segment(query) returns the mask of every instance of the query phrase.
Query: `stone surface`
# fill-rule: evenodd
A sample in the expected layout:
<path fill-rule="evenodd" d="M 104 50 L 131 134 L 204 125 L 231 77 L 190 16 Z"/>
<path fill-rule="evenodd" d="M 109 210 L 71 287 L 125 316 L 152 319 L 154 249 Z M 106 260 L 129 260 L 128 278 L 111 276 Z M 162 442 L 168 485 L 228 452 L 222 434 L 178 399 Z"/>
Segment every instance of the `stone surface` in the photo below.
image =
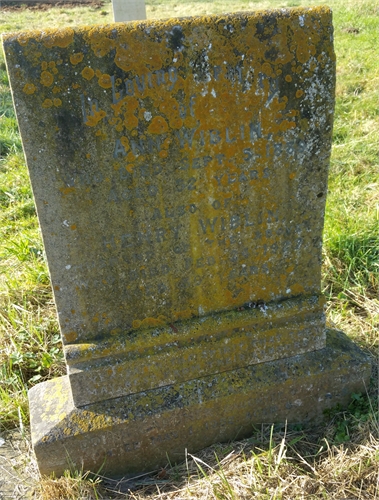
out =
<path fill-rule="evenodd" d="M 323 349 L 284 359 L 255 365 L 197 379 L 78 408 L 73 405 L 67 376 L 34 386 L 29 394 L 32 422 L 33 441 L 41 473 L 62 473 L 66 468 L 98 471 L 115 476 L 130 472 L 149 471 L 166 464 L 168 457 L 173 464 L 184 459 L 185 449 L 192 453 L 213 443 L 241 438 L 252 433 L 254 424 L 278 422 L 291 424 L 318 421 L 323 418 L 323 411 L 339 404 L 344 408 L 351 400 L 351 394 L 362 390 L 364 380 L 368 382 L 371 371 L 369 358 L 340 331 L 328 331 L 327 346 Z"/>
<path fill-rule="evenodd" d="M 331 11 L 327 8 L 285 9 L 253 13 L 27 32 L 4 36 L 4 50 L 44 242 L 58 313 L 69 377 L 39 385 L 30 392 L 33 441 L 41 472 L 61 472 L 67 461 L 66 449 L 72 462 L 96 471 L 105 459 L 107 473 L 150 468 L 166 460 L 166 451 L 172 459 L 182 456 L 185 447 L 194 450 L 218 440 L 232 439 L 240 428 L 243 435 L 261 421 L 318 419 L 327 405 L 347 402 L 350 392 L 363 387 L 362 379 L 368 377 L 368 361 L 358 353 L 356 361 L 346 350 L 356 350 L 345 343 L 341 349 L 326 348 L 325 321 L 320 286 L 322 234 L 334 107 L 335 63 Z"/>
<path fill-rule="evenodd" d="M 110 356 L 122 363 L 117 345 L 123 345 L 125 364 L 136 351 L 146 351 L 146 336 L 162 335 L 190 349 L 202 349 L 202 340 L 210 331 L 196 319 L 191 330 L 190 319 L 213 316 L 221 332 L 231 328 L 223 325 L 224 311 L 320 294 L 321 245 L 334 100 L 335 75 L 331 15 L 326 7 L 140 23 L 121 24 L 6 35 L 4 45 L 16 109 L 46 250 L 75 403 L 80 406 L 94 399 L 93 388 L 82 383 L 75 389 L 78 370 L 93 370 L 92 351 L 96 351 L 96 365 L 106 365 Z M 324 317 L 320 307 L 304 344 L 303 323 L 290 339 L 277 332 L 288 352 L 278 352 L 278 357 L 324 346 Z M 106 377 L 97 372 L 100 393 L 112 394 L 115 379 L 124 373 L 111 366 Z M 198 369 L 208 374 L 219 371 L 221 345 Z M 254 344 L 243 342 L 244 356 L 230 368 L 259 360 Z M 138 374 L 138 390 L 150 387 L 152 374 L 144 367 Z M 167 349 L 164 370 L 170 374 L 175 348 Z M 184 335 L 170 335 L 178 330 L 177 323 L 187 319 Z M 122 385 L 118 382 L 116 395 L 122 395 Z M 265 338 L 266 325 L 257 337 Z M 124 394 L 132 387 L 125 383 Z"/>

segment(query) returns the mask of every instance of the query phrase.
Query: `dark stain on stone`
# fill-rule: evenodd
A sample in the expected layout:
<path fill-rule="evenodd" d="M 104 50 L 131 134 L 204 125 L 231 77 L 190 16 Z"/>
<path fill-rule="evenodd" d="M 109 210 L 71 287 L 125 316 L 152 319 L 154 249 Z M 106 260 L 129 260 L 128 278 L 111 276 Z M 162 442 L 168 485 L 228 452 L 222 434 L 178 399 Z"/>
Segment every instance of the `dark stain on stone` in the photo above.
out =
<path fill-rule="evenodd" d="M 179 26 L 174 26 L 174 27 L 170 33 L 169 36 L 168 40 L 169 46 L 173 51 L 180 51 L 184 48 L 183 41 L 185 37 L 183 33 L 182 28 Z"/>
<path fill-rule="evenodd" d="M 75 138 L 82 128 L 82 124 L 79 118 L 68 109 L 62 109 L 56 114 L 57 124 L 59 130 L 57 137 L 57 153 L 64 156 L 68 160 L 72 160 L 77 153 L 77 143 L 73 139 Z"/>
<path fill-rule="evenodd" d="M 268 14 L 263 16 L 261 21 L 257 22 L 256 27 L 256 36 L 260 41 L 264 41 L 269 39 L 278 33 L 277 18 L 273 15 Z"/>

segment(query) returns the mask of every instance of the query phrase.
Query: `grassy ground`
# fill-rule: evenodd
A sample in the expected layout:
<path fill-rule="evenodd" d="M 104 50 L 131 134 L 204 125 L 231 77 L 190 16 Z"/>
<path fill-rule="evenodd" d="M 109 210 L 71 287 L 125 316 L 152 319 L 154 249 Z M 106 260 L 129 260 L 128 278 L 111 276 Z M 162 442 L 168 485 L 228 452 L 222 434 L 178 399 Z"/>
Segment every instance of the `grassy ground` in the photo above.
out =
<path fill-rule="evenodd" d="M 185 464 L 160 470 L 154 475 L 116 486 L 106 482 L 99 484 L 80 474 L 72 474 L 59 480 L 47 479 L 36 483 L 36 497 L 48 499 L 112 498 L 111 489 L 133 490 L 117 498 L 183 498 L 248 499 L 343 498 L 366 499 L 379 498 L 379 460 L 378 383 L 376 370 L 367 394 L 355 395 L 347 411 L 330 414 L 325 425 L 317 429 L 290 430 L 269 428 L 259 429 L 250 440 L 211 447 L 195 457 L 188 456 Z M 335 41 L 337 56 L 337 100 L 324 241 L 323 287 L 328 300 L 328 321 L 344 330 L 377 360 L 379 312 L 378 282 L 379 242 L 379 101 L 378 97 L 379 79 L 379 9 L 375 0 L 329 0 L 334 11 Z M 34 384 L 64 372 L 60 339 L 39 230 L 10 95 L 3 57 L 0 55 L 0 394 L 0 432 L 16 427 L 27 430 L 28 421 L 27 390 Z M 108 1 L 100 7 L 65 7 L 37 10 L 0 11 L 0 32 L 37 27 L 111 22 L 111 5 Z M 220 1 L 148 0 L 147 7 L 148 18 L 324 3 L 314 0 Z M 29 455 L 30 470 L 36 470 Z"/>

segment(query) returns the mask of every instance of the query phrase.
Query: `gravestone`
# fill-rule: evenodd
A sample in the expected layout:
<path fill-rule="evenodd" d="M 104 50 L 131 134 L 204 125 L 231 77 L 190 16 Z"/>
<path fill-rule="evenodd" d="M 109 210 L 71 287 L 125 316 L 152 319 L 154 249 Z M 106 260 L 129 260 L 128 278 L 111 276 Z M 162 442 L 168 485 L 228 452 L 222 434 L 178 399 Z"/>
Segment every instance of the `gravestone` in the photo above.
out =
<path fill-rule="evenodd" d="M 146 11 L 145 0 L 112 0 L 113 14 L 113 18 L 115 22 L 122 22 L 129 21 L 146 19 Z"/>
<path fill-rule="evenodd" d="M 4 47 L 12 90 L 43 237 L 62 335 L 68 375 L 36 386 L 29 393 L 33 444 L 41 472 L 61 474 L 69 465 L 113 475 L 150 469 L 183 458 L 186 447 L 191 453 L 209 444 L 250 434 L 254 424 L 266 422 L 304 422 L 320 420 L 325 409 L 348 403 L 351 393 L 361 391 L 370 374 L 370 361 L 341 333 L 326 329 L 320 285 L 322 234 L 334 104 L 335 66 L 331 12 L 323 8 L 287 9 L 210 17 L 24 32 L 4 36 Z"/>

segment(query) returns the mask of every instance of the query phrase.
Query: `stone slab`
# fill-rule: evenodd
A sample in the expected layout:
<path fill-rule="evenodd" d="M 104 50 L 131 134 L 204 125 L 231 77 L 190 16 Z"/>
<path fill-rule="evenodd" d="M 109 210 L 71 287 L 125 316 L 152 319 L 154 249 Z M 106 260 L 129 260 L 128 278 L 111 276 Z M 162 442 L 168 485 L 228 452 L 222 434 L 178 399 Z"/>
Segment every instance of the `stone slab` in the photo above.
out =
<path fill-rule="evenodd" d="M 371 367 L 369 358 L 341 332 L 328 330 L 326 347 L 317 351 L 209 376 L 78 408 L 73 405 L 68 377 L 63 377 L 36 385 L 29 393 L 31 413 L 32 439 L 40 471 L 44 474 L 62 474 L 65 469 L 85 469 L 115 477 L 130 473 L 152 470 L 165 465 L 168 457 L 173 463 L 183 460 L 186 447 L 191 454 L 213 443 L 241 438 L 252 433 L 253 425 L 277 423 L 303 423 L 321 421 L 324 411 L 338 405 L 347 406 L 353 393 L 363 392 L 370 381 Z"/>
<path fill-rule="evenodd" d="M 70 352 L 83 353 L 83 366 L 87 361 L 87 344 L 112 341 L 115 336 L 134 336 L 154 327 L 167 327 L 194 318 L 194 335 L 199 324 L 197 319 L 238 309 L 250 303 L 273 303 L 302 295 L 309 296 L 320 294 L 321 245 L 334 105 L 335 65 L 331 11 L 325 7 L 305 9 L 286 9 L 230 15 L 24 32 L 4 35 L 4 48 L 12 90 L 47 256 L 67 361 L 70 366 Z M 317 348 L 324 337 L 324 317 L 320 311 Z"/>

